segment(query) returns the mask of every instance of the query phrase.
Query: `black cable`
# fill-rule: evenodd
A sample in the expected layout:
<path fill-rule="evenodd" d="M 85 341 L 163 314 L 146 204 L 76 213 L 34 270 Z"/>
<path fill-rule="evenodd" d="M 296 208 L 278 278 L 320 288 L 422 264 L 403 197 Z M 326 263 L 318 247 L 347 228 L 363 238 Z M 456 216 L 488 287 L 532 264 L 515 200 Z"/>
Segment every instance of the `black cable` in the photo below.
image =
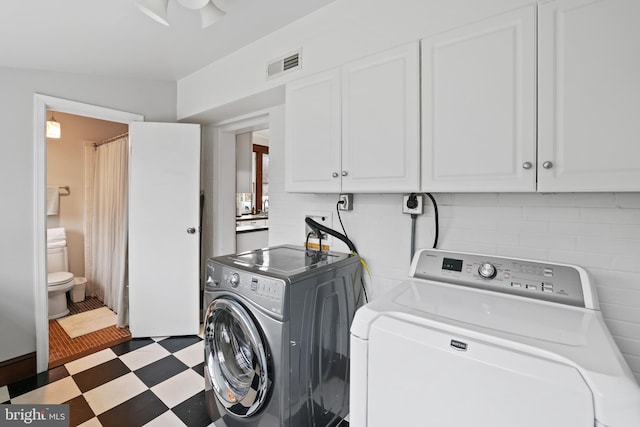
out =
<path fill-rule="evenodd" d="M 336 205 L 336 209 L 338 218 L 342 228 L 344 234 L 348 239 L 348 236 L 342 221 L 339 206 L 343 203 L 340 201 L 338 201 Z"/>
<path fill-rule="evenodd" d="M 411 237 L 410 262 L 412 261 L 415 253 L 415 240 L 416 228 L 417 214 L 411 214 Z"/>
<path fill-rule="evenodd" d="M 305 249 L 308 250 L 309 248 L 309 242 L 310 236 L 314 233 L 310 232 L 307 235 L 305 243 Z"/>
<path fill-rule="evenodd" d="M 319 235 L 320 231 L 324 231 L 324 232 L 337 238 L 344 242 L 349 248 L 353 252 L 357 254 L 358 252 L 353 242 L 344 235 L 315 221 L 310 217 L 305 218 L 305 223 L 314 230 L 317 232 L 315 233 Z"/>
<path fill-rule="evenodd" d="M 438 207 L 436 202 L 433 196 L 429 193 L 425 193 L 430 199 L 433 205 L 434 211 L 434 219 L 435 233 L 433 246 L 434 250 L 437 247 L 439 234 L 439 220 Z"/>

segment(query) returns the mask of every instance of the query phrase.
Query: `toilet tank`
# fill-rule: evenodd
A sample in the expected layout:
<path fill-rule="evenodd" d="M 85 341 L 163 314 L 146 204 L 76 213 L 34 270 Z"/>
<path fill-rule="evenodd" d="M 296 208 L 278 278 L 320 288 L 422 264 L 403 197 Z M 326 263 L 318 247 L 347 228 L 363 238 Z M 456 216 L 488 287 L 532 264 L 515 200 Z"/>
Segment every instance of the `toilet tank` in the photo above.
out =
<path fill-rule="evenodd" d="M 61 248 L 47 248 L 47 273 L 60 272 L 68 272 L 69 270 L 68 258 L 67 247 Z"/>

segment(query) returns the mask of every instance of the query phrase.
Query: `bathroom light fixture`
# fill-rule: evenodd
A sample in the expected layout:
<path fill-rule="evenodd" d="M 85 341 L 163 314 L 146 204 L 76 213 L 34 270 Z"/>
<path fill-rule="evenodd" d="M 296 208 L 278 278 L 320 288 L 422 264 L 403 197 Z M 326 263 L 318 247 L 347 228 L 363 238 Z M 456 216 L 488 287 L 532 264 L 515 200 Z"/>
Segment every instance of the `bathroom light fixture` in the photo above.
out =
<path fill-rule="evenodd" d="M 215 5 L 212 0 L 176 0 L 180 5 L 189 10 L 199 10 L 201 17 L 201 27 L 204 29 L 219 21 L 226 13 Z M 169 0 L 138 0 L 136 3 L 143 13 L 160 23 L 169 27 L 168 14 L 168 4 Z"/>
<path fill-rule="evenodd" d="M 49 138 L 59 139 L 61 136 L 61 128 L 60 123 L 55 120 L 53 112 L 52 111 L 51 118 L 51 119 L 46 121 L 46 137 Z"/>

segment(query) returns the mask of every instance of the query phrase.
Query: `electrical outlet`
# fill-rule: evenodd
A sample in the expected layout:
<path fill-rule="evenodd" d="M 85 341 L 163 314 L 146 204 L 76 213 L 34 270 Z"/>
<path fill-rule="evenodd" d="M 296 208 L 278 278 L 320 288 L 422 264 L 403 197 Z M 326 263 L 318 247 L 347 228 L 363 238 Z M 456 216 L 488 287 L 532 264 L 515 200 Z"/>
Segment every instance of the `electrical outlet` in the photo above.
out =
<path fill-rule="evenodd" d="M 315 233 L 305 222 L 305 232 L 304 234 L 305 242 L 307 242 L 307 235 L 311 234 L 308 240 L 309 247 L 318 249 L 320 241 L 319 237 L 322 239 L 322 249 L 327 251 L 332 244 L 332 237 L 326 233 L 322 233 L 322 236 L 317 236 Z M 305 213 L 305 219 L 309 217 L 315 221 L 323 225 L 328 228 L 333 228 L 332 219 L 332 212 L 314 211 L 309 211 Z"/>
<path fill-rule="evenodd" d="M 351 193 L 344 193 L 339 195 L 339 202 L 342 202 L 338 205 L 338 209 L 341 210 L 345 211 L 349 211 L 353 210 L 353 194 Z"/>
<path fill-rule="evenodd" d="M 412 193 L 403 195 L 403 203 L 402 208 L 404 214 L 416 214 L 418 215 L 423 214 L 424 205 L 423 202 L 424 194 Z"/>

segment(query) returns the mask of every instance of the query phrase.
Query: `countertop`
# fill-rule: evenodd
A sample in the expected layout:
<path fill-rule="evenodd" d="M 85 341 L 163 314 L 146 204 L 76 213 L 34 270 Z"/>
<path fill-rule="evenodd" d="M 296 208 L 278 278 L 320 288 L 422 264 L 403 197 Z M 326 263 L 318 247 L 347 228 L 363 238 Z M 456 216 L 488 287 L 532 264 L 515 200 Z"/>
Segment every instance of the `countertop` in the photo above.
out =
<path fill-rule="evenodd" d="M 268 220 L 268 214 L 261 213 L 263 214 L 249 214 L 240 216 L 236 216 L 236 222 L 245 222 L 253 221 L 264 220 L 265 224 L 256 225 L 258 224 L 250 225 L 236 225 L 236 233 L 246 233 L 251 232 L 264 231 L 268 230 L 268 226 L 265 221 Z"/>

